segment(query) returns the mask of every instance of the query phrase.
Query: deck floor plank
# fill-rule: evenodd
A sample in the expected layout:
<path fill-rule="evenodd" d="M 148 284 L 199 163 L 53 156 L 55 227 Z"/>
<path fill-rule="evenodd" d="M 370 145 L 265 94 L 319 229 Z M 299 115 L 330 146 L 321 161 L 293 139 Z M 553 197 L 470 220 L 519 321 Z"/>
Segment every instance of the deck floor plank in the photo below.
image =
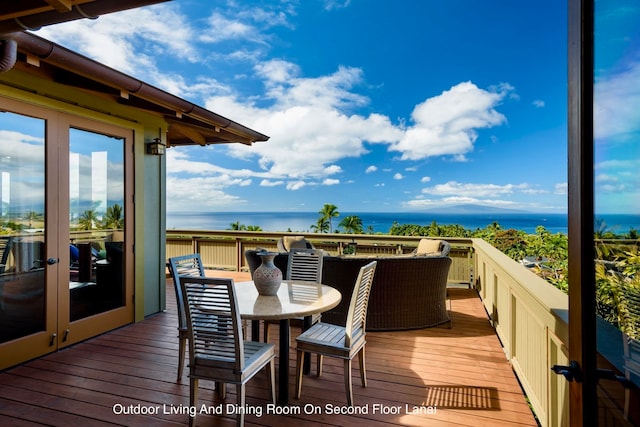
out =
<path fill-rule="evenodd" d="M 266 413 L 267 395 L 266 377 L 260 374 L 248 384 L 246 401 L 249 411 L 245 418 L 247 426 L 405 426 L 537 426 L 513 372 L 490 325 L 482 304 L 473 290 L 455 288 L 451 290 L 453 324 L 451 328 L 440 327 L 409 331 L 372 332 L 367 335 L 367 389 L 360 386 L 358 361 L 353 364 L 353 391 L 357 414 L 338 414 L 331 411 L 346 411 L 342 362 L 326 357 L 322 377 L 315 377 L 315 359 L 312 364 L 312 374 L 304 377 L 301 399 L 291 398 L 288 410 L 302 412 L 298 414 L 279 415 Z M 172 284 L 167 282 L 167 312 L 150 316 L 142 322 L 126 326 L 0 373 L 0 425 L 22 427 L 49 426 L 169 426 L 184 425 L 188 422 L 189 383 L 186 371 L 180 382 L 176 382 L 178 341 L 176 332 L 177 314 Z M 235 388 L 229 386 L 227 401 L 221 401 L 213 389 L 213 384 L 201 381 L 199 405 L 235 406 Z M 235 426 L 235 414 L 213 415 L 197 414 L 197 426 Z M 124 415 L 114 413 L 114 405 L 158 408 L 158 413 L 151 415 Z M 229 276 L 237 280 L 247 280 L 247 273 L 207 271 L 209 276 Z M 295 351 L 291 348 L 289 384 L 293 396 L 295 363 Z M 435 406 L 435 413 L 412 413 L 414 405 L 419 412 Z M 387 411 L 399 411 L 391 414 L 374 410 L 374 405 Z M 314 413 L 304 414 L 305 408 L 320 408 Z M 277 344 L 277 328 L 273 328 L 272 339 Z M 292 338 L 300 332 L 293 328 Z"/>

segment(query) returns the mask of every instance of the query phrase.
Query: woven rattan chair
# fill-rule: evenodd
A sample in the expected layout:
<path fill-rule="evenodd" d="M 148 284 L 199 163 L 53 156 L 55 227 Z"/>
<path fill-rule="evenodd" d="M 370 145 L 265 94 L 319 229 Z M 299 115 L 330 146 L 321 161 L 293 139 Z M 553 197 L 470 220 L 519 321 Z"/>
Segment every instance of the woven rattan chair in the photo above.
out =
<path fill-rule="evenodd" d="M 180 276 L 191 277 L 205 277 L 205 272 L 202 263 L 200 255 L 196 253 L 187 255 L 169 258 L 167 265 L 169 269 L 174 285 L 174 289 L 176 294 L 176 303 L 178 314 L 179 361 L 177 377 L 179 382 L 182 377 L 185 358 L 185 353 L 188 336 L 188 331 L 184 299 L 180 284 Z"/>
<path fill-rule="evenodd" d="M 366 323 L 367 309 L 370 292 L 377 263 L 374 261 L 361 268 L 357 278 L 350 304 L 345 327 L 321 322 L 317 323 L 297 337 L 296 398 L 300 398 L 302 385 L 303 367 L 303 356 L 305 352 L 318 354 L 316 375 L 320 376 L 322 372 L 322 357 L 327 356 L 340 358 L 344 360 L 344 380 L 348 406 L 353 404 L 353 396 L 351 374 L 351 361 L 357 354 L 359 358 L 360 374 L 363 388 L 367 386 L 366 375 L 365 352 Z"/>
<path fill-rule="evenodd" d="M 237 408 L 245 409 L 245 384 L 263 368 L 268 366 L 267 372 L 269 382 L 270 400 L 275 406 L 275 366 L 274 361 L 275 353 L 273 344 L 250 341 L 244 341 L 233 279 L 203 278 L 181 277 L 180 284 L 185 299 L 188 324 L 189 348 L 190 407 L 196 407 L 198 399 L 198 389 L 199 379 L 215 381 L 221 398 L 225 398 L 225 384 L 235 384 L 237 393 Z M 237 416 L 237 426 L 244 426 L 244 410 L 239 410 Z M 194 425 L 195 415 L 189 419 L 190 426 Z"/>
<path fill-rule="evenodd" d="M 640 289 L 637 283 L 631 283 L 622 278 L 621 282 L 620 303 L 619 308 L 620 318 L 620 322 L 623 331 L 624 371 L 627 380 L 631 380 L 631 376 L 640 377 Z M 625 395 L 624 418 L 628 419 L 630 404 L 630 389 L 625 387 Z"/>
<path fill-rule="evenodd" d="M 316 283 L 321 283 L 322 277 L 323 255 L 323 251 L 316 249 L 302 249 L 292 248 L 289 252 L 286 276 L 286 280 L 306 281 Z M 272 322 L 264 322 L 264 342 L 269 342 L 269 327 Z M 316 323 L 321 319 L 321 314 L 312 316 L 312 324 Z M 302 326 L 303 318 L 294 318 L 290 320 L 294 324 L 298 323 Z"/>

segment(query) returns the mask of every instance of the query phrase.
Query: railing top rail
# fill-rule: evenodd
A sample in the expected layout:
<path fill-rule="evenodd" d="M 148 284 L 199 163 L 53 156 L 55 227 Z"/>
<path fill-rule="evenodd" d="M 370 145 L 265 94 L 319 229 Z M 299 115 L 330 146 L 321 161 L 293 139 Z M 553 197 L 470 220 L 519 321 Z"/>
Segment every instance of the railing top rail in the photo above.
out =
<path fill-rule="evenodd" d="M 472 239 L 467 238 L 447 237 L 425 236 L 403 236 L 383 234 L 362 234 L 328 233 L 290 232 L 273 232 L 257 231 L 235 230 L 201 230 L 179 229 L 171 229 L 166 232 L 167 238 L 211 238 L 220 237 L 250 239 L 278 239 L 284 236 L 303 236 L 307 239 L 313 242 L 354 242 L 360 243 L 375 242 L 381 242 L 397 244 L 404 244 L 408 243 L 417 245 L 420 239 L 427 237 L 431 237 L 435 239 L 445 239 L 453 245 L 472 246 Z"/>

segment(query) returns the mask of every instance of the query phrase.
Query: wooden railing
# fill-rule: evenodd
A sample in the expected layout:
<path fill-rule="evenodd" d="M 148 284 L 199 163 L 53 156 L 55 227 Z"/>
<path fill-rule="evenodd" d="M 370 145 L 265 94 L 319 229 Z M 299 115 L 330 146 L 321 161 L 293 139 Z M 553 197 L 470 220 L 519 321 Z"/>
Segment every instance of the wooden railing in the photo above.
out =
<path fill-rule="evenodd" d="M 564 377 L 554 374 L 550 368 L 554 365 L 568 365 L 568 296 L 522 266 L 488 243 L 480 239 L 473 239 L 473 244 L 477 273 L 475 285 L 489 315 L 491 321 L 501 341 L 507 358 L 511 363 L 526 393 L 532 407 L 542 426 L 569 426 L 568 395 L 568 384 Z"/>
<path fill-rule="evenodd" d="M 168 230 L 166 237 L 166 256 L 170 257 L 196 252 L 200 253 L 204 267 L 240 271 L 248 271 L 244 253 L 248 249 L 264 248 L 273 251 L 277 251 L 277 241 L 284 235 L 303 236 L 317 248 L 322 249 L 332 255 L 341 255 L 346 247 L 355 248 L 355 254 L 364 256 L 387 255 L 409 253 L 416 248 L 421 237 L 383 235 L 296 233 L 277 233 L 238 231 L 210 231 Z M 473 284 L 473 253 L 471 239 L 446 238 L 452 247 L 449 255 L 453 261 L 449 274 L 449 282 Z"/>

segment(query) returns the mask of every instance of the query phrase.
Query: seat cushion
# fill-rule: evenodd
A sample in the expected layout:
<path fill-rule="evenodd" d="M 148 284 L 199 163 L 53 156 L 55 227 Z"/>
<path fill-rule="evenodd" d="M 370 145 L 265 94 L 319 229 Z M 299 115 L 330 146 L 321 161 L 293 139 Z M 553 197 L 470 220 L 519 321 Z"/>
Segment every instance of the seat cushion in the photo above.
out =
<path fill-rule="evenodd" d="M 284 236 L 283 239 L 283 243 L 286 250 L 289 251 L 294 248 L 301 249 L 308 249 L 307 240 L 302 236 Z"/>
<path fill-rule="evenodd" d="M 416 250 L 416 255 L 431 255 L 440 252 L 441 240 L 429 239 L 421 239 L 418 246 Z"/>

